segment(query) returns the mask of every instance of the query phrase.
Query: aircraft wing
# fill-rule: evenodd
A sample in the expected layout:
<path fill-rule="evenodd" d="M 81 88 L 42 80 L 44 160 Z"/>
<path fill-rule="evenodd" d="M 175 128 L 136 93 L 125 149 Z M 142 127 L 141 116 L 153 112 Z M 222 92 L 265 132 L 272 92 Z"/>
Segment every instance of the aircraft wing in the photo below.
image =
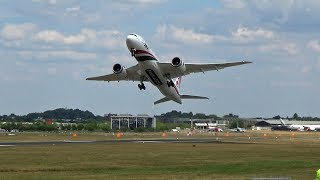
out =
<path fill-rule="evenodd" d="M 224 68 L 229 67 L 241 65 L 251 63 L 253 62 L 247 61 L 238 61 L 238 62 L 218 63 L 201 64 L 191 63 L 186 63 L 185 65 L 186 69 L 184 72 L 180 72 L 177 67 L 173 67 L 171 63 L 159 63 L 162 73 L 170 76 L 170 78 L 174 78 L 190 74 L 191 73 L 205 72 L 208 71 L 224 69 Z"/>
<path fill-rule="evenodd" d="M 147 81 L 147 77 L 146 79 L 143 75 L 140 75 L 139 68 L 138 64 L 136 65 L 126 69 L 127 75 L 124 77 L 120 77 L 113 73 L 111 74 L 100 76 L 94 77 L 90 77 L 85 80 L 88 80 L 105 81 L 139 81 L 144 80 L 142 81 Z"/>

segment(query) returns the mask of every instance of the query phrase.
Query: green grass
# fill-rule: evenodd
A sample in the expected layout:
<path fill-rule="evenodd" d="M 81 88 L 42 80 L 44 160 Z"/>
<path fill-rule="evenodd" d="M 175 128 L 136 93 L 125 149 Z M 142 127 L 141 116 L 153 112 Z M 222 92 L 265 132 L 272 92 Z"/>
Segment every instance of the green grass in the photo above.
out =
<path fill-rule="evenodd" d="M 201 144 L 193 144 L 157 143 L 103 144 L 76 144 L 42 145 L 6 147 L 0 147 L 0 179 L 249 179 L 253 177 L 290 177 L 293 179 L 314 179 L 316 170 L 320 168 L 320 142 L 306 143 L 305 138 L 299 139 L 292 141 L 267 138 L 255 142 L 254 144 Z M 105 139 L 104 135 L 95 135 L 91 134 L 86 138 L 93 139 L 95 137 Z M 66 136 L 58 135 L 51 135 L 62 139 Z M 32 135 L 26 135 L 28 140 L 32 139 Z M 238 140 L 230 138 L 230 142 Z M 34 135 L 36 140 L 39 135 Z M 19 140 L 23 140 L 22 134 Z M 135 135 L 130 138 L 137 138 Z M 20 136 L 16 136 L 16 141 Z M 234 135 L 238 137 L 242 135 Z"/>

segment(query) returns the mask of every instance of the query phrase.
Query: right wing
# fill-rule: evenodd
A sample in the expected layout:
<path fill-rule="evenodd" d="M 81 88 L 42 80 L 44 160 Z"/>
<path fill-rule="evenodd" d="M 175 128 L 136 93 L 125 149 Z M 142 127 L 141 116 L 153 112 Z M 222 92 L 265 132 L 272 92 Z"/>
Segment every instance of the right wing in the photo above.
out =
<path fill-rule="evenodd" d="M 125 77 L 121 77 L 113 73 L 111 74 L 100 76 L 87 78 L 86 80 L 106 81 L 141 81 L 147 81 L 147 78 L 145 76 L 141 75 L 140 70 L 138 64 L 136 65 L 126 69 L 127 75 Z"/>
<path fill-rule="evenodd" d="M 161 69 L 163 73 L 170 76 L 170 78 L 175 78 L 181 76 L 187 75 L 192 73 L 196 73 L 210 71 L 214 70 L 219 71 L 217 70 L 223 69 L 229 67 L 241 65 L 251 63 L 250 61 L 236 61 L 238 62 L 219 63 L 198 64 L 196 63 L 187 63 L 185 64 L 186 70 L 187 71 L 181 72 L 175 67 L 173 67 L 171 63 L 159 63 Z"/>

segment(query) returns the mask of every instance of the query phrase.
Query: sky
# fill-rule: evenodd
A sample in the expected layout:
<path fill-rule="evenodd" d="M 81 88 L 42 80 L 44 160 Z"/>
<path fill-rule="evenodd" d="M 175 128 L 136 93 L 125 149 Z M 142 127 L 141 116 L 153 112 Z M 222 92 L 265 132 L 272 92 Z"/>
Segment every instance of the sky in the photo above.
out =
<path fill-rule="evenodd" d="M 320 80 L 320 1 L 308 0 L 205 0 L 201 1 L 167 0 L 93 0 L 87 1 L 65 0 L 0 0 L 0 114 L 8 114 L 12 113 L 20 115 L 32 112 L 40 112 L 57 108 L 77 108 L 90 111 L 97 115 L 102 115 L 107 113 L 160 114 L 173 110 L 188 112 L 223 115 L 232 113 L 245 117 L 271 117 L 278 115 L 291 117 L 295 113 L 301 116 L 320 116 Z M 230 61 L 248 60 L 254 63 L 210 72 L 189 75 L 182 78 L 181 93 L 206 96 L 211 100 L 185 100 L 182 105 L 172 102 L 165 103 L 154 106 L 153 102 L 164 96 L 151 84 L 146 83 L 147 91 L 140 91 L 137 86 L 138 82 L 100 82 L 86 81 L 84 78 L 112 73 L 112 66 L 117 62 L 126 67 L 134 66 L 138 62 L 131 57 L 125 43 L 125 38 L 130 33 L 137 33 L 143 37 L 161 62 L 169 62 L 178 55 L 185 63 L 220 63 Z"/>

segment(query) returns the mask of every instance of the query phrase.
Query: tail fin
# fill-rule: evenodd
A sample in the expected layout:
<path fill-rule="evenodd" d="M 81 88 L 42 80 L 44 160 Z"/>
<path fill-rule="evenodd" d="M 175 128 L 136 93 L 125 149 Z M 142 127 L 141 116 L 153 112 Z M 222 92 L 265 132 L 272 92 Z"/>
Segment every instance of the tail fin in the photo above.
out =
<path fill-rule="evenodd" d="M 174 83 L 177 88 L 180 88 L 181 80 L 181 76 L 177 78 L 176 78 Z"/>

